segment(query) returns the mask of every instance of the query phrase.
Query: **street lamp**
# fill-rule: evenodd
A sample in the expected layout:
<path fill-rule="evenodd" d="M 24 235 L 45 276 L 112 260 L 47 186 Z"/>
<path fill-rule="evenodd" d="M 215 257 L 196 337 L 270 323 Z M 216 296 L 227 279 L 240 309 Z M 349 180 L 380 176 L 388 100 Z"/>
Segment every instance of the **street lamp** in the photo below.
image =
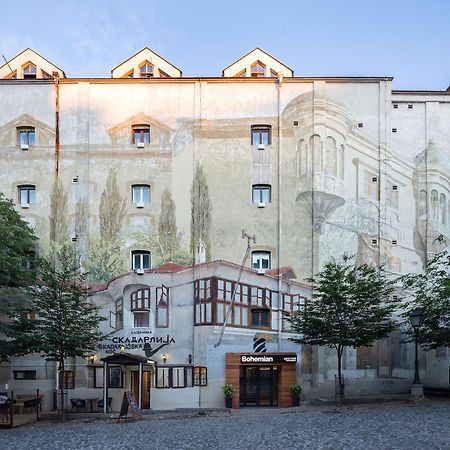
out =
<path fill-rule="evenodd" d="M 414 310 L 410 311 L 409 315 L 410 323 L 414 330 L 415 338 L 415 366 L 414 379 L 413 384 L 417 385 L 421 384 L 419 376 L 418 359 L 418 339 L 419 329 L 423 322 L 423 312 L 421 308 L 415 308 Z"/>

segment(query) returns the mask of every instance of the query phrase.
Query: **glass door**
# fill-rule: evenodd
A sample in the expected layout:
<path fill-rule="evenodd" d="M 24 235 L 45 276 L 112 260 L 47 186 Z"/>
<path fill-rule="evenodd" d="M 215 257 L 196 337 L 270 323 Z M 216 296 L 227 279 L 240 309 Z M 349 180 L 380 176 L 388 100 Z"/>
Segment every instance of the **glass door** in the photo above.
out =
<path fill-rule="evenodd" d="M 240 366 L 240 406 L 278 406 L 278 366 Z"/>

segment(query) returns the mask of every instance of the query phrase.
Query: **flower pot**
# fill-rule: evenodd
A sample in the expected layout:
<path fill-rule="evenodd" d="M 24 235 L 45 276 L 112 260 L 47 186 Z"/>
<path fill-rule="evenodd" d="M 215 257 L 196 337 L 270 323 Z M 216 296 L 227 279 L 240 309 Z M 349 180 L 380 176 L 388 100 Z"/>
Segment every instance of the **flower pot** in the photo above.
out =
<path fill-rule="evenodd" d="M 298 407 L 300 403 L 300 396 L 295 394 L 293 394 L 292 396 L 291 394 L 292 402 L 292 406 L 294 407 Z"/>
<path fill-rule="evenodd" d="M 232 397 L 225 397 L 225 407 L 228 408 L 232 408 Z"/>

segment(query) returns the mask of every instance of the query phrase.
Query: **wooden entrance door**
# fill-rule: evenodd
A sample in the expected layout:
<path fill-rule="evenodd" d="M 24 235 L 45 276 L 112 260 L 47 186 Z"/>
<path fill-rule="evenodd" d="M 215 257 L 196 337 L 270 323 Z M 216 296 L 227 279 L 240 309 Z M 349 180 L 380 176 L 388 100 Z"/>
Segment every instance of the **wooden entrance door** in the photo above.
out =
<path fill-rule="evenodd" d="M 150 409 L 150 398 L 151 376 L 151 372 L 147 371 L 143 371 L 142 392 L 142 409 Z M 138 389 L 139 383 L 139 371 L 132 371 L 132 390 L 137 402 L 139 397 Z"/>

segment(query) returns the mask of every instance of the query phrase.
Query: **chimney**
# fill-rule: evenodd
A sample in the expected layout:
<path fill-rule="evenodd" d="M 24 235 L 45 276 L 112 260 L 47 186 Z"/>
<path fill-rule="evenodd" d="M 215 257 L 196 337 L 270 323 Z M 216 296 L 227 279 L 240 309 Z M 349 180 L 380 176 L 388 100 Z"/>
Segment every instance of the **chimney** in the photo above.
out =
<path fill-rule="evenodd" d="M 200 238 L 196 246 L 195 257 L 195 264 L 201 264 L 206 262 L 206 246 L 205 244 Z"/>

